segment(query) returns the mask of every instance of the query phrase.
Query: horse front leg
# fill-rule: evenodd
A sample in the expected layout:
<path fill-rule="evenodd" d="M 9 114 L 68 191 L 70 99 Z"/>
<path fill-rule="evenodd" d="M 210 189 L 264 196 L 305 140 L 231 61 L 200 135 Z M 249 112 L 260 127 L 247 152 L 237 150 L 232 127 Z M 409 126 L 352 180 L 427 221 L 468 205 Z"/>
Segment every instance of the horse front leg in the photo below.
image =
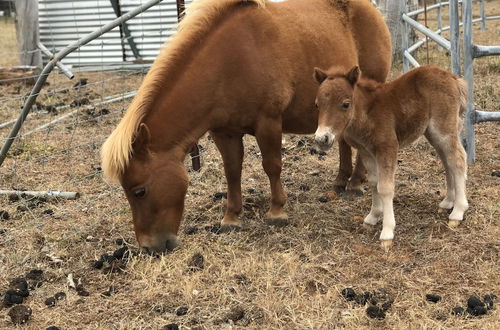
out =
<path fill-rule="evenodd" d="M 265 117 L 261 119 L 258 124 L 255 134 L 256 139 L 262 155 L 262 166 L 268 177 L 270 182 L 271 194 L 271 206 L 269 211 L 266 216 L 269 224 L 278 225 L 284 225 L 288 224 L 288 217 L 284 210 L 284 206 L 286 201 L 286 195 L 283 189 L 280 177 L 282 166 L 281 150 L 282 128 L 282 122 L 280 117 L 274 118 Z"/>
<path fill-rule="evenodd" d="M 222 157 L 228 187 L 227 196 L 227 206 L 225 214 L 221 222 L 221 226 L 240 226 L 241 224 L 239 217 L 242 210 L 241 177 L 244 150 L 242 138 L 244 136 L 241 134 L 232 135 L 214 132 L 210 133 Z"/>

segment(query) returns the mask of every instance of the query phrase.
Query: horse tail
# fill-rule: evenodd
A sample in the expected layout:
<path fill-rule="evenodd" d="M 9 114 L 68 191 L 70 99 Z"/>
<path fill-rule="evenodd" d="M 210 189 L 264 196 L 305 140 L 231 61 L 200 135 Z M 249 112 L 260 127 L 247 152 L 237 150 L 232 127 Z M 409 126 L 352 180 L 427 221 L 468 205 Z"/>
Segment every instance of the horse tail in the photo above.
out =
<path fill-rule="evenodd" d="M 467 82 L 463 79 L 458 77 L 457 81 L 457 85 L 459 92 L 459 96 L 460 106 L 459 115 L 462 116 L 466 112 L 468 96 L 468 89 Z"/>

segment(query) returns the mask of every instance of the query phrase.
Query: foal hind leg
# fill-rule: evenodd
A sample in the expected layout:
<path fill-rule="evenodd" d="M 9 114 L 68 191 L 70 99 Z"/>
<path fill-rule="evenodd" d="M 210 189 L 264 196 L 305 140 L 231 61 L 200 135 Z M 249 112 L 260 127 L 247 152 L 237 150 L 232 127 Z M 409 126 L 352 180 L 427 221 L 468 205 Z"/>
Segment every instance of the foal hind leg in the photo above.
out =
<path fill-rule="evenodd" d="M 281 128 L 281 118 L 267 117 L 260 120 L 257 126 L 255 134 L 256 139 L 262 154 L 262 166 L 268 177 L 270 182 L 271 192 L 271 206 L 269 211 L 266 215 L 270 224 L 279 225 L 287 224 L 288 217 L 284 210 L 284 205 L 286 201 L 286 196 L 282 186 L 280 176 L 282 167 L 281 148 L 282 131 Z"/>
<path fill-rule="evenodd" d="M 450 140 L 450 147 L 447 153 L 447 159 L 453 178 L 455 189 L 455 199 L 452 213 L 449 216 L 449 227 L 457 227 L 463 219 L 464 214 L 468 207 L 468 202 L 466 196 L 466 184 L 467 173 L 466 153 L 457 135 Z"/>
<path fill-rule="evenodd" d="M 436 149 L 441 158 L 446 170 L 447 176 L 447 194 L 445 198 L 440 204 L 441 208 L 454 209 L 449 217 L 449 227 L 457 227 L 463 219 L 464 212 L 468 209 L 468 204 L 465 191 L 466 172 L 467 168 L 465 151 L 459 140 L 458 134 L 441 134 L 437 132 L 431 132 L 432 134 L 425 134 L 430 142 Z"/>
<path fill-rule="evenodd" d="M 447 210 L 452 209 L 454 204 L 455 198 L 455 186 L 452 173 L 450 169 L 446 155 L 445 147 L 443 144 L 442 138 L 437 137 L 427 132 L 425 135 L 427 139 L 437 152 L 445 169 L 446 177 L 446 182 L 447 190 L 445 198 L 440 202 L 439 207 Z"/>
<path fill-rule="evenodd" d="M 338 140 L 339 150 L 339 170 L 337 175 L 334 181 L 333 185 L 336 192 L 341 192 L 345 191 L 349 180 L 352 174 L 352 152 L 351 148 L 345 141 L 341 136 Z"/>
<path fill-rule="evenodd" d="M 377 190 L 383 206 L 383 228 L 380 236 L 381 244 L 385 251 L 388 251 L 392 245 L 394 234 L 395 225 L 396 225 L 394 214 L 393 206 L 395 174 L 397 161 L 397 147 L 389 147 L 381 150 L 377 150 L 377 158 L 378 179 Z"/>
<path fill-rule="evenodd" d="M 222 157 L 228 187 L 227 202 L 227 207 L 224 217 L 221 222 L 221 225 L 226 226 L 240 226 L 240 221 L 238 217 L 242 210 L 241 183 L 241 177 L 243 157 L 243 149 L 242 134 L 232 135 L 212 132 L 211 134 Z"/>

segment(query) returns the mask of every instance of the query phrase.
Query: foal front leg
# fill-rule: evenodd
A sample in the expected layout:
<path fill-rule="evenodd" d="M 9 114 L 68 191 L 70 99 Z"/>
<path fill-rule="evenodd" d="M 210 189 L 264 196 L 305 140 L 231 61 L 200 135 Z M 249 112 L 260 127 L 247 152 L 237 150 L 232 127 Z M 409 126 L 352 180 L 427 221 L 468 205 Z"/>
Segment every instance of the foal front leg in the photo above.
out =
<path fill-rule="evenodd" d="M 397 162 L 397 147 L 393 148 L 387 148 L 377 151 L 376 160 L 377 158 L 378 179 L 377 190 L 383 206 L 383 228 L 380 236 L 381 244 L 384 250 L 388 251 L 392 245 L 394 236 L 395 222 L 393 206 L 395 173 Z"/>
<path fill-rule="evenodd" d="M 287 224 L 288 217 L 284 210 L 284 205 L 286 201 L 286 196 L 282 186 L 280 177 L 282 166 L 281 150 L 282 128 L 282 122 L 280 117 L 276 118 L 271 118 L 267 117 L 261 119 L 257 126 L 256 132 L 255 136 L 262 155 L 262 166 L 269 178 L 271 190 L 271 206 L 267 216 L 268 220 L 270 224 L 281 225 Z"/>
<path fill-rule="evenodd" d="M 242 210 L 241 179 L 243 156 L 243 149 L 242 134 L 230 135 L 221 133 L 211 132 L 211 134 L 222 157 L 228 187 L 227 200 L 227 207 L 224 217 L 221 222 L 221 226 L 238 226 L 241 224 L 238 216 Z"/>

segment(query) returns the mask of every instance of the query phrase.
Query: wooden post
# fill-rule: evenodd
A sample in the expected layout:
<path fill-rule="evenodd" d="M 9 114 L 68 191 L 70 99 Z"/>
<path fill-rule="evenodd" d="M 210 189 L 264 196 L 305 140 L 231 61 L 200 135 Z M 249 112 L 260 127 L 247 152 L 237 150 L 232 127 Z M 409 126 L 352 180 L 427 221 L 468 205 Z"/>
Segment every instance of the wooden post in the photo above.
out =
<path fill-rule="evenodd" d="M 41 53 L 38 49 L 37 44 L 39 40 L 38 9 L 38 0 L 15 0 L 16 12 L 16 31 L 18 44 L 18 48 L 20 53 L 20 61 L 22 66 L 29 66 L 42 67 L 42 62 Z"/>
<path fill-rule="evenodd" d="M 185 5 L 185 1 L 183 0 L 176 0 L 177 5 L 177 9 L 178 21 L 179 23 L 181 21 L 184 15 Z"/>
<path fill-rule="evenodd" d="M 405 1 L 391 0 L 378 0 L 378 7 L 384 17 L 391 34 L 392 44 L 393 57 L 395 61 L 401 61 L 403 52 L 402 41 L 403 39 L 402 34 L 404 26 L 401 22 L 401 15 L 403 11 L 403 5 L 408 3 L 408 7 L 409 11 L 413 10 L 418 7 L 418 0 L 409 0 Z M 410 42 L 414 43 L 413 35 L 410 35 Z M 409 33 L 411 34 L 411 30 Z"/>

